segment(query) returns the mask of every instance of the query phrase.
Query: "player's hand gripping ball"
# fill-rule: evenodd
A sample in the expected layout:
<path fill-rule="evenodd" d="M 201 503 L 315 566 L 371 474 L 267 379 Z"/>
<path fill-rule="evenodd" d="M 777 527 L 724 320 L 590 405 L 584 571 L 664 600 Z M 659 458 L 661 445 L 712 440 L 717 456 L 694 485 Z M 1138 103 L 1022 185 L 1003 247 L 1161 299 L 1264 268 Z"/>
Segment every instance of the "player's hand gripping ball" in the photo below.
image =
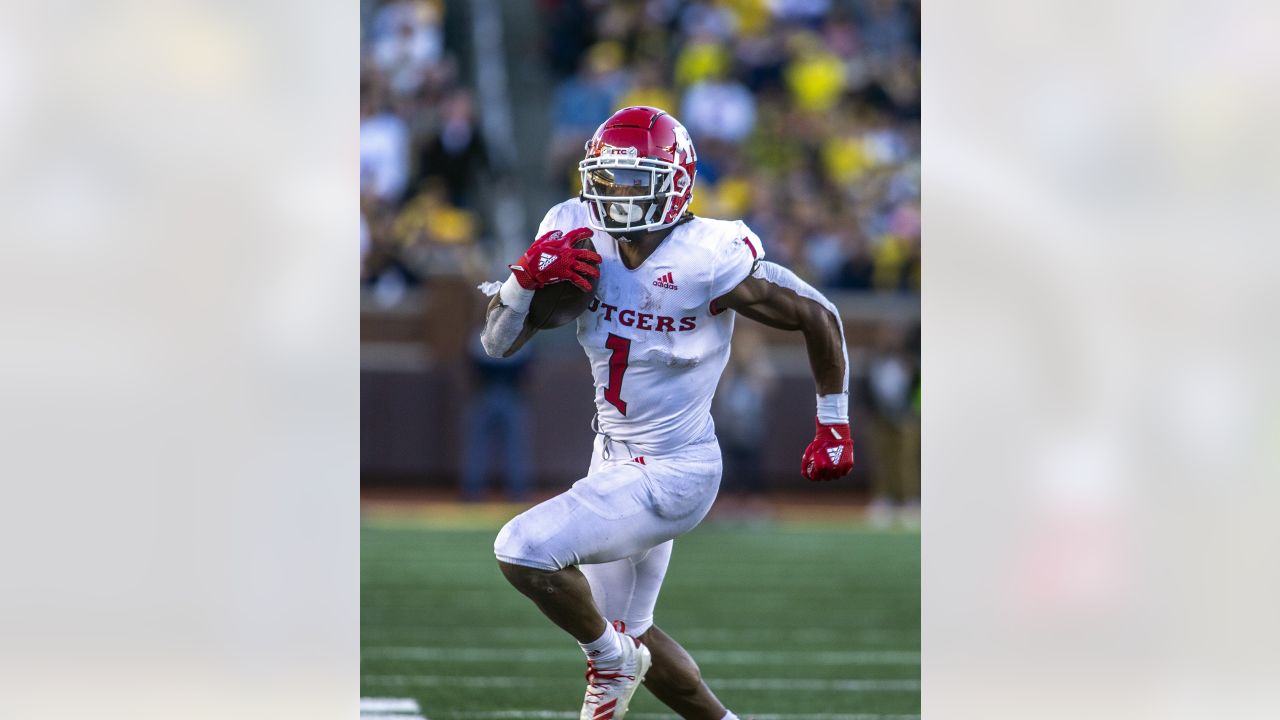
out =
<path fill-rule="evenodd" d="M 517 263 L 509 266 L 521 287 L 536 291 L 530 306 L 528 322 L 535 328 L 547 329 L 561 326 L 576 319 L 591 303 L 599 280 L 601 256 L 595 252 L 591 242 L 593 231 L 588 228 L 578 228 L 565 233 L 557 230 L 546 233 L 535 241 Z"/>
<path fill-rule="evenodd" d="M 811 481 L 828 481 L 847 475 L 852 469 L 854 462 L 853 443 L 848 424 L 825 425 L 815 420 L 816 430 L 815 437 L 804 452 L 802 463 L 802 476 Z"/>
<path fill-rule="evenodd" d="M 589 293 L 594 291 L 594 281 L 599 278 L 599 264 L 602 259 L 594 250 L 588 248 L 593 231 L 588 228 L 577 228 L 566 234 L 556 229 L 540 236 L 517 262 L 509 266 L 521 286 L 528 290 L 537 290 L 556 283 L 569 282 L 577 286 L 581 291 Z"/>

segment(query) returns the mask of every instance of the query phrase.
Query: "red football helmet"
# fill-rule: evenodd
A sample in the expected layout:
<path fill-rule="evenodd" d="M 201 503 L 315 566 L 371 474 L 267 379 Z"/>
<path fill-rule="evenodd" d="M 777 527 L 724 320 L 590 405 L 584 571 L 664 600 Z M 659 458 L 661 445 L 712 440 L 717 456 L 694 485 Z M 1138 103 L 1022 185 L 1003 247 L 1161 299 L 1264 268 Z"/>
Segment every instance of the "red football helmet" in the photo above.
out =
<path fill-rule="evenodd" d="M 589 205 L 589 223 L 592 228 L 615 234 L 660 230 L 674 225 L 684 214 L 692 197 L 697 168 L 695 150 L 686 128 L 665 111 L 653 107 L 637 106 L 619 110 L 599 127 L 586 145 L 586 157 L 579 165 L 583 188 L 582 197 Z"/>

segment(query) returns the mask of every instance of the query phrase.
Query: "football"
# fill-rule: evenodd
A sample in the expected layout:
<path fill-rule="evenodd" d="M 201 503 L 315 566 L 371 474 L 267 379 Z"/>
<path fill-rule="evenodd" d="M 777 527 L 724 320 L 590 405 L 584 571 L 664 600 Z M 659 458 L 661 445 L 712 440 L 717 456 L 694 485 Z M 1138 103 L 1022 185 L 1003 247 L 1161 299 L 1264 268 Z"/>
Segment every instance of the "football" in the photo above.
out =
<path fill-rule="evenodd" d="M 539 289 L 535 293 L 530 306 L 528 322 L 540 330 L 560 327 L 573 321 L 586 310 L 594 298 L 594 292 L 598 285 L 599 278 L 587 278 L 591 285 L 592 293 L 585 292 L 571 282 L 558 282 Z M 574 245 L 578 248 L 594 249 L 591 239 L 585 238 Z"/>

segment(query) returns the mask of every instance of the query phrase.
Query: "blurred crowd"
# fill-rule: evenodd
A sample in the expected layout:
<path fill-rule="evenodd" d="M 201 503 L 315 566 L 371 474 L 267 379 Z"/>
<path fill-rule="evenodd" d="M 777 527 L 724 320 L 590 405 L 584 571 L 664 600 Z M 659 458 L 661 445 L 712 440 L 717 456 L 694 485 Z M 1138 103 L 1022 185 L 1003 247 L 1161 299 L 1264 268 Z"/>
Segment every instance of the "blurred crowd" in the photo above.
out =
<path fill-rule="evenodd" d="M 360 146 L 362 279 L 389 301 L 396 299 L 404 287 L 414 285 L 433 275 L 472 276 L 484 271 L 484 258 L 478 239 L 482 223 L 475 195 L 487 162 L 473 94 L 461 76 L 458 58 L 446 50 L 444 27 L 445 4 L 438 0 L 392 0 L 363 12 Z"/>
<path fill-rule="evenodd" d="M 441 0 L 368 0 L 362 5 L 361 168 L 362 279 L 377 306 L 394 306 L 411 286 L 426 285 L 427 343 L 438 358 L 466 363 L 467 388 L 460 484 L 465 499 L 488 498 L 490 477 L 502 477 L 508 497 L 522 500 L 533 483 L 526 391 L 533 363 L 527 354 L 500 362 L 486 357 L 475 342 L 477 285 L 508 259 L 494 253 L 491 188 L 498 181 L 543 185 L 552 201 L 576 195 L 584 143 L 609 115 L 627 105 L 651 105 L 667 109 L 687 126 L 698 150 L 699 166 L 692 212 L 710 218 L 743 219 L 762 237 L 769 256 L 822 289 L 917 294 L 920 286 L 920 8 L 918 0 L 533 0 L 540 27 L 507 27 L 506 33 L 537 33 L 541 56 L 518 59 L 544 67 L 551 94 L 516 108 L 521 114 L 544 113 L 545 142 L 522 145 L 519 172 L 492 166 L 478 121 L 482 110 L 463 71 L 468 27 L 466 4 Z M 918 324 L 863 319 L 850 343 L 860 476 L 870 484 L 872 520 L 897 512 L 918 513 L 920 372 Z M 726 490 L 754 498 L 766 489 L 761 453 L 780 382 L 765 340 L 742 324 L 715 404 L 726 466 Z M 530 233 L 546 209 L 527 208 Z M 488 447 L 505 447 L 503 457 L 489 457 Z"/>
<path fill-rule="evenodd" d="M 576 168 L 585 138 L 618 107 L 644 104 L 668 109 L 687 126 L 698 150 L 699 167 L 692 212 L 706 217 L 744 219 L 763 239 L 771 257 L 821 287 L 857 290 L 918 291 L 920 278 L 919 5 L 917 0 L 707 0 L 701 2 L 572 0 L 540 0 L 547 20 L 546 57 L 559 82 L 552 109 L 554 122 L 548 165 L 550 177 L 568 196 L 578 191 Z"/>
<path fill-rule="evenodd" d="M 708 217 L 744 219 L 764 240 L 771 257 L 822 288 L 917 292 L 920 283 L 919 0 L 538 0 L 543 59 L 556 91 L 545 107 L 552 125 L 545 156 L 521 160 L 545 165 L 546 181 L 566 198 L 579 191 L 576 169 L 586 139 L 616 108 L 644 103 L 668 109 L 688 127 L 699 151 L 699 172 L 692 212 Z M 447 7 L 441 0 L 391 0 L 368 9 L 363 29 L 361 137 L 363 280 L 386 289 L 419 282 L 431 274 L 481 274 L 488 268 L 483 217 L 476 193 L 487 167 L 474 96 L 459 77 L 459 64 L 446 48 L 443 24 Z"/>

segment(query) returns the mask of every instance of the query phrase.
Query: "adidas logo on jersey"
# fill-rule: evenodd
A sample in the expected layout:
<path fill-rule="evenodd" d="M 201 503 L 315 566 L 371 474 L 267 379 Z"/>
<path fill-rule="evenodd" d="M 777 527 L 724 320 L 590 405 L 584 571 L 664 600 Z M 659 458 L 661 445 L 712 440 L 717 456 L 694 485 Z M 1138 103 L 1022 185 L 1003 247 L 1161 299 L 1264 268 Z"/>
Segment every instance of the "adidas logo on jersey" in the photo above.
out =
<path fill-rule="evenodd" d="M 652 285 L 666 289 L 674 290 L 678 290 L 678 286 L 674 282 L 672 273 L 669 272 L 653 281 Z"/>
<path fill-rule="evenodd" d="M 827 453 L 832 463 L 835 464 L 839 463 L 843 453 L 843 446 L 835 446 L 827 449 Z"/>
<path fill-rule="evenodd" d="M 539 271 L 545 270 L 550 264 L 556 260 L 557 256 L 549 253 L 542 253 L 539 262 Z"/>

